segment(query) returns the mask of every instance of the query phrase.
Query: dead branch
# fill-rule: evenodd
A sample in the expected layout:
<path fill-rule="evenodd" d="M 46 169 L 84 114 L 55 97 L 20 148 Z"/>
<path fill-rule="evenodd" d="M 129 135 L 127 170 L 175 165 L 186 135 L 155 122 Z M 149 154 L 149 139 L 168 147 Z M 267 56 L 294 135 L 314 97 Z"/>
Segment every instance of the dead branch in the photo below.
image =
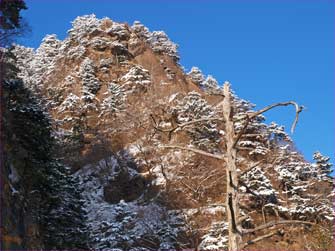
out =
<path fill-rule="evenodd" d="M 226 157 L 222 154 L 212 154 L 208 152 L 193 148 L 189 147 L 185 147 L 176 145 L 164 145 L 159 147 L 166 148 L 173 148 L 183 150 L 194 152 L 205 156 L 214 158 L 222 160 Z"/>
<path fill-rule="evenodd" d="M 272 232 L 271 232 L 267 234 L 260 236 L 254 239 L 250 240 L 246 242 L 241 245 L 241 249 L 245 248 L 247 246 L 255 243 L 267 238 L 271 237 L 276 234 L 278 233 L 278 231 L 274 231 Z"/>
<path fill-rule="evenodd" d="M 266 107 L 258 111 L 251 113 L 247 113 L 246 116 L 246 121 L 243 127 L 237 136 L 234 143 L 234 147 L 236 146 L 241 137 L 244 133 L 247 128 L 248 125 L 251 120 L 259 115 L 264 113 L 276 107 L 283 106 L 293 105 L 295 107 L 296 113 L 295 118 L 292 125 L 291 129 L 291 133 L 293 133 L 296 126 L 298 122 L 299 117 L 299 113 L 305 108 L 303 106 L 299 106 L 296 102 L 292 101 L 287 101 L 289 102 L 282 102 L 273 104 Z"/>
<path fill-rule="evenodd" d="M 179 182 L 183 185 L 185 186 L 191 191 L 195 194 L 197 193 L 197 190 L 192 187 L 186 183 L 181 180 L 178 180 L 178 182 Z"/>
<path fill-rule="evenodd" d="M 218 175 L 215 173 L 213 174 L 212 174 L 206 177 L 202 180 L 200 181 L 199 186 L 200 186 L 207 180 L 213 177 L 214 177 Z"/>
<path fill-rule="evenodd" d="M 275 226 L 279 225 L 288 224 L 297 224 L 312 225 L 316 225 L 316 223 L 306 221 L 294 220 L 282 220 L 280 221 L 274 221 L 264 224 L 252 229 L 243 229 L 242 232 L 244 234 L 253 233 L 257 231 L 258 231 Z"/>
<path fill-rule="evenodd" d="M 279 106 L 285 106 L 292 105 L 294 106 L 296 111 L 296 115 L 293 123 L 291 129 L 291 133 L 293 133 L 297 123 L 298 122 L 299 114 L 304 108 L 303 106 L 299 106 L 296 102 L 292 101 L 287 101 L 289 102 L 282 102 L 273 104 L 266 107 L 256 112 L 252 113 L 250 117 L 251 119 L 272 109 Z"/>
<path fill-rule="evenodd" d="M 154 115 L 150 115 L 154 125 L 153 126 L 155 129 L 161 132 L 166 132 L 170 135 L 178 129 L 182 129 L 188 126 L 198 123 L 212 121 L 223 121 L 223 119 L 218 117 L 208 117 L 194 120 L 179 124 L 178 124 L 174 127 L 166 129 L 159 126 L 159 124 L 158 124 L 153 116 Z"/>
<path fill-rule="evenodd" d="M 211 117 L 207 118 L 203 118 L 194 120 L 180 124 L 177 124 L 177 128 L 183 128 L 190 125 L 201 122 L 216 121 L 223 121 L 223 118 L 216 117 L 210 118 Z"/>

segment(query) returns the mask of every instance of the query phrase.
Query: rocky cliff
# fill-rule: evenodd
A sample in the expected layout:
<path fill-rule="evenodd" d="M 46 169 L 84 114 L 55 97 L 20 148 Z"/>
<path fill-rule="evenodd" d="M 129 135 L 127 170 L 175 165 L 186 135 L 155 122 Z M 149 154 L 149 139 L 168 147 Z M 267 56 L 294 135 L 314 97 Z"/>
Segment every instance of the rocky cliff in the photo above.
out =
<path fill-rule="evenodd" d="M 49 136 L 28 131 L 40 127 L 42 131 L 48 124 L 41 124 L 31 117 L 32 125 L 26 125 L 24 139 L 37 138 L 36 142 L 30 142 L 25 148 L 45 146 L 47 152 L 39 153 L 48 157 L 44 166 L 43 176 L 53 179 L 47 200 L 38 201 L 39 209 L 25 208 L 21 203 L 36 197 L 30 194 L 35 190 L 42 191 L 44 186 L 32 189 L 33 179 L 22 172 L 28 169 L 33 177 L 35 170 L 20 165 L 33 163 L 36 159 L 21 160 L 25 154 L 13 155 L 6 162 L 8 167 L 5 172 L 5 217 L 10 223 L 4 227 L 8 237 L 19 238 L 18 247 L 33 248 L 89 248 L 99 250 L 117 248 L 121 250 L 194 249 L 210 250 L 227 249 L 225 165 L 224 161 L 181 149 L 189 147 L 213 154 L 225 154 L 224 121 L 203 121 L 183 127 L 177 126 L 198 119 L 223 116 L 219 105 L 223 99 L 221 85 L 211 76 L 205 77 L 196 66 L 187 74 L 178 62 L 179 58 L 177 47 L 162 31 L 150 31 L 138 21 L 131 25 L 115 22 L 108 18 L 97 19 L 93 14 L 76 18 L 65 40 L 61 41 L 54 35 L 46 36 L 37 50 L 16 45 L 11 49 L 18 72 L 18 78 L 36 100 L 51 127 Z M 279 232 L 265 240 L 248 245 L 249 250 L 269 249 L 292 250 L 331 248 L 331 235 L 328 228 L 333 218 L 332 199 L 332 188 L 329 159 L 316 152 L 315 163 L 310 163 L 295 149 L 294 144 L 282 126 L 273 123 L 267 124 L 262 114 L 249 123 L 246 132 L 239 142 L 237 163 L 241 177 L 239 188 L 242 226 L 246 229 L 253 229 L 256 225 L 282 220 L 312 221 L 315 225 L 289 225 L 281 227 Z M 253 104 L 234 95 L 234 127 L 237 132 L 243 128 L 244 113 L 252 112 Z M 32 231 L 17 221 L 29 221 L 29 214 L 39 212 L 42 207 L 45 219 L 53 219 L 55 224 L 51 226 L 38 219 L 31 219 Z M 36 243 L 22 242 L 31 232 L 35 232 Z M 23 142 L 12 142 L 8 137 L 8 146 L 15 147 L 21 146 Z M 64 223 L 70 218 L 82 220 L 72 222 L 72 229 Z M 255 239 L 254 232 L 243 236 L 247 240 Z M 73 241 L 74 227 L 81 237 Z M 21 132 L 7 132 L 12 138 Z M 15 196 L 22 196 L 20 203 L 15 203 Z M 16 117 L 28 122 L 26 118 L 20 113 Z M 52 232 L 58 238 L 44 237 Z M 3 239 L 6 245 L 16 241 Z M 17 101 L 8 97 L 12 106 Z M 166 148 L 166 144 L 180 147 Z M 12 120 L 12 127 L 18 123 Z M 46 142 L 39 140 L 49 137 Z"/>

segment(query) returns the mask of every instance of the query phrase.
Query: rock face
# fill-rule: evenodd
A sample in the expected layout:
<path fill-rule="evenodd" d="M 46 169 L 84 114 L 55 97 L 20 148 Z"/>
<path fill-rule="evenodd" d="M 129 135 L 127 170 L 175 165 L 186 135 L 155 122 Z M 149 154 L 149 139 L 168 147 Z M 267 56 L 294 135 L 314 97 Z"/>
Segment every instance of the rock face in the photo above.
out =
<path fill-rule="evenodd" d="M 84 223 L 88 233 L 88 248 L 103 250 L 114 248 L 125 250 L 201 249 L 206 250 L 227 249 L 227 224 L 225 220 L 225 169 L 221 161 L 187 151 L 161 147 L 169 143 L 193 147 L 212 153 L 224 153 L 222 122 L 209 121 L 197 123 L 195 127 L 188 127 L 171 134 L 164 132 L 164 128 L 172 128 L 179 124 L 206 117 L 222 116 L 217 105 L 222 101 L 222 92 L 216 80 L 211 75 L 206 78 L 196 66 L 189 73 L 185 73 L 178 63 L 179 57 L 176 44 L 170 41 L 167 35 L 161 31 L 151 32 L 137 20 L 132 26 L 107 19 L 97 19 L 93 14 L 76 18 L 65 40 L 61 41 L 54 35 L 48 35 L 36 51 L 20 46 L 15 46 L 12 51 L 16 57 L 19 74 L 27 88 L 34 93 L 50 116 L 53 137 L 56 141 L 53 152 L 63 163 L 71 168 L 71 176 L 78 181 L 78 188 L 82 189 L 82 207 L 86 212 Z M 258 167 L 242 175 L 241 204 L 244 228 L 251 228 L 259 224 L 279 219 L 310 220 L 327 226 L 333 218 L 331 199 L 332 188 L 328 177 L 330 166 L 327 159 L 319 153 L 314 156 L 318 161 L 314 164 L 309 163 L 296 151 L 293 143 L 282 127 L 275 124 L 265 125 L 263 116 L 259 116 L 249 123 L 246 136 L 239 142 L 239 156 L 238 161 L 240 172 L 262 160 Z M 312 239 L 310 229 L 296 227 L 284 227 L 285 233 L 249 246 L 255 250 L 261 248 L 298 250 L 312 248 L 315 243 L 307 244 L 302 238 Z M 234 125 L 237 132 L 243 127 L 243 114 L 252 110 L 253 104 L 234 95 Z M 18 182 L 14 169 L 4 175 L 10 177 L 7 188 Z M 52 248 L 69 248 L 63 244 L 53 244 Z M 22 246 L 29 248 L 34 247 L 28 243 Z M 322 193 L 322 200 L 314 200 Z M 292 239 L 288 238 L 293 234 L 297 236 Z M 17 205 L 19 211 L 24 206 Z M 40 245 L 44 245 L 40 236 Z M 21 235 L 28 235 L 26 230 Z M 8 203 L 7 209 L 13 207 Z"/>

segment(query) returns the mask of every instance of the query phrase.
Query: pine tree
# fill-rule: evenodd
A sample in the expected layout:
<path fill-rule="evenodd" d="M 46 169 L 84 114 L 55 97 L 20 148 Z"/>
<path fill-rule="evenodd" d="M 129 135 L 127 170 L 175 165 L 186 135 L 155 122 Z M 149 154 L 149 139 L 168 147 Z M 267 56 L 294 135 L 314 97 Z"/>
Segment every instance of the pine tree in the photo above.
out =
<path fill-rule="evenodd" d="M 8 46 L 12 40 L 19 36 L 23 34 L 28 27 L 26 23 L 22 19 L 20 12 L 27 9 L 25 2 L 22 0 L 1 0 L 0 3 L 0 42 L 2 46 Z"/>
<path fill-rule="evenodd" d="M 5 164 L 8 168 L 11 166 L 16 169 L 21 181 L 20 183 L 15 184 L 18 193 L 23 194 L 22 201 L 28 211 L 32 216 L 35 222 L 39 227 L 39 233 L 35 233 L 41 237 L 35 236 L 30 237 L 40 239 L 45 248 L 50 249 L 87 248 L 87 238 L 85 222 L 85 212 L 83 208 L 80 191 L 77 189 L 78 185 L 78 181 L 71 176 L 70 171 L 61 164 L 60 161 L 54 158 L 53 150 L 55 146 L 55 141 L 52 132 L 49 115 L 42 108 L 41 102 L 26 88 L 22 80 L 17 78 L 15 74 L 10 74 L 11 78 L 4 81 L 4 100 L 5 108 L 4 113 L 5 133 L 6 155 Z"/>
<path fill-rule="evenodd" d="M 329 163 L 330 158 L 328 156 L 324 156 L 318 151 L 313 154 L 313 158 L 315 161 L 315 169 L 316 167 L 318 174 L 319 172 L 322 179 L 327 179 L 331 173 L 332 171 L 332 163 Z"/>

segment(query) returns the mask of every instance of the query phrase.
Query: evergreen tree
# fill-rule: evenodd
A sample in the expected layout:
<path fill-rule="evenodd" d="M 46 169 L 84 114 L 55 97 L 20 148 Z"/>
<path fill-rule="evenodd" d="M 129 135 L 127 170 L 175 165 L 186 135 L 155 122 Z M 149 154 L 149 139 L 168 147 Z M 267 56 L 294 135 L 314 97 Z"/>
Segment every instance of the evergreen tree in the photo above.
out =
<path fill-rule="evenodd" d="M 328 156 L 324 156 L 318 151 L 313 154 L 313 159 L 315 160 L 315 164 L 314 164 L 322 179 L 326 179 L 328 178 L 332 171 L 332 163 L 329 163 L 330 158 Z"/>
<path fill-rule="evenodd" d="M 6 46 L 10 44 L 10 41 L 16 37 L 27 31 L 28 25 L 22 21 L 22 17 L 20 15 L 21 10 L 27 9 L 25 2 L 22 0 L 0 0 L 0 41 L 1 45 Z"/>
<path fill-rule="evenodd" d="M 39 227 L 39 232 L 44 246 L 48 249 L 87 248 L 87 237 L 85 223 L 85 211 L 83 210 L 80 190 L 77 189 L 78 185 L 78 181 L 72 177 L 69 170 L 57 160 L 53 156 L 53 149 L 55 145 L 54 139 L 51 133 L 52 132 L 49 115 L 42 109 L 39 101 L 24 85 L 21 79 L 17 78 L 15 72 L 19 71 L 12 65 L 10 73 L 6 74 L 7 78 L 4 81 L 3 87 L 4 95 L 4 141 L 6 146 L 5 159 L 5 168 L 8 169 L 12 166 L 16 169 L 21 181 L 13 187 L 22 195 L 23 204 L 27 207 L 21 210 L 26 210 L 32 215 L 35 222 Z"/>

